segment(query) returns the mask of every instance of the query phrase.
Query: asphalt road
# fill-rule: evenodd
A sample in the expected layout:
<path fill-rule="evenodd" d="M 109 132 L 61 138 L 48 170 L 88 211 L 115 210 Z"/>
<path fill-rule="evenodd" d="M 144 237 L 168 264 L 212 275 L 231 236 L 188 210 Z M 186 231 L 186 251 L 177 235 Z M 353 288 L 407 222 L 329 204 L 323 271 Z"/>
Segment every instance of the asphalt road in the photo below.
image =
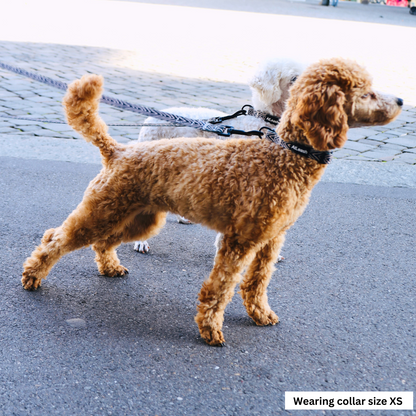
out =
<path fill-rule="evenodd" d="M 227 343 L 225 348 L 210 347 L 202 341 L 193 320 L 198 292 L 212 265 L 215 233 L 197 225 L 178 225 L 172 215 L 159 236 L 151 240 L 151 253 L 146 256 L 133 251 L 132 245 L 122 245 L 118 251 L 122 264 L 131 270 L 126 278 L 99 277 L 90 248 L 66 255 L 54 268 L 40 290 L 32 292 L 23 291 L 20 281 L 23 262 L 39 242 L 45 229 L 59 225 L 80 201 L 85 187 L 100 169 L 99 165 L 0 157 L 0 286 L 0 415 L 273 415 L 290 414 L 284 411 L 284 391 L 416 391 L 416 285 L 415 281 L 416 189 L 327 183 L 316 186 L 306 212 L 288 233 L 283 253 L 286 259 L 278 265 L 269 288 L 269 302 L 282 321 L 275 327 L 257 327 L 246 314 L 240 298 L 237 294 L 225 312 L 224 332 Z M 314 411 L 296 411 L 296 415 L 317 415 Z M 416 415 L 411 411 L 395 411 L 394 415 Z M 391 411 L 371 414 L 391 415 Z M 342 415 L 357 414 L 346 410 Z"/>

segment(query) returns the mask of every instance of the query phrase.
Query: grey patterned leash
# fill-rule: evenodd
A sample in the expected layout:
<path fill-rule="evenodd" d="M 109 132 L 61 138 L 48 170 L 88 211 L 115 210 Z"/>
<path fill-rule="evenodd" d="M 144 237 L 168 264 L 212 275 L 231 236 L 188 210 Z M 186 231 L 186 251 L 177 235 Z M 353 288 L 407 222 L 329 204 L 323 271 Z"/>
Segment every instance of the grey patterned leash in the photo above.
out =
<path fill-rule="evenodd" d="M 236 130 L 231 126 L 223 125 L 215 125 L 207 121 L 201 120 L 196 120 L 164 112 L 145 106 L 132 104 L 106 95 L 102 95 L 100 102 L 119 108 L 162 120 L 167 122 L 179 124 L 190 127 L 217 134 L 217 135 L 229 137 L 232 134 L 256 135 L 261 137 L 261 133 L 257 131 L 247 132 Z M 68 86 L 66 83 L 27 71 L 23 69 L 11 66 L 0 62 L 0 68 L 7 70 L 53 87 L 66 91 Z"/>
<path fill-rule="evenodd" d="M 14 116 L 6 114 L 0 114 L 0 118 L 11 119 L 24 120 L 29 121 L 46 123 L 55 124 L 67 124 L 66 121 L 57 120 L 39 119 L 26 117 Z M 131 127 L 144 127 L 142 126 L 151 127 L 158 127 L 162 126 L 175 127 L 181 127 L 181 124 L 175 124 L 149 123 L 129 124 L 125 123 L 117 124 L 111 124 L 106 125 L 112 127 L 116 126 Z"/>
<path fill-rule="evenodd" d="M 244 107 L 248 107 L 247 111 L 246 109 L 247 114 L 264 120 L 264 121 L 269 123 L 273 125 L 278 125 L 280 121 L 280 117 L 275 116 L 259 110 L 254 110 L 254 108 L 250 105 L 246 105 L 241 109 L 244 109 Z"/>

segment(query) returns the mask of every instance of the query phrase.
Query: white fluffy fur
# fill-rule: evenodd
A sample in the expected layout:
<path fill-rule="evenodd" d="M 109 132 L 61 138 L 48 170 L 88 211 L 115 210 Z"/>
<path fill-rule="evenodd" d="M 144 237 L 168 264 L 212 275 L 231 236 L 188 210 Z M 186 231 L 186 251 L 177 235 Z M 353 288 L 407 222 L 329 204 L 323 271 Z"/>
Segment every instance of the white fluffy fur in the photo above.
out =
<path fill-rule="evenodd" d="M 284 109 L 285 103 L 289 96 L 289 89 L 293 78 L 298 76 L 303 72 L 304 66 L 293 61 L 278 59 L 273 59 L 261 63 L 248 83 L 252 92 L 252 103 L 254 108 L 280 117 Z M 212 133 L 188 127 L 179 127 L 159 126 L 157 127 L 143 127 L 140 132 L 138 141 L 148 141 L 166 138 L 189 137 L 210 137 L 221 139 L 225 138 Z M 162 110 L 170 113 L 194 119 L 208 119 L 227 114 L 217 110 L 207 108 L 173 107 Z M 263 126 L 274 127 L 261 119 L 250 116 L 242 116 L 227 121 L 222 124 L 231 125 L 240 130 L 257 130 Z M 150 117 L 145 120 L 145 123 L 154 124 L 166 124 L 166 122 Z M 243 136 L 233 135 L 233 138 L 247 138 L 247 136 Z"/>

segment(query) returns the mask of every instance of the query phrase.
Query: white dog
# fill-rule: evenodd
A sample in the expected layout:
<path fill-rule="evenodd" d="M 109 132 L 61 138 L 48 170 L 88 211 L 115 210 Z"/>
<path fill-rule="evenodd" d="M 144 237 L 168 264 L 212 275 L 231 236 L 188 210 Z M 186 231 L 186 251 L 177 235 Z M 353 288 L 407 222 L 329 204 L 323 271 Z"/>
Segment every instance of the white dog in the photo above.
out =
<path fill-rule="evenodd" d="M 297 62 L 275 58 L 268 60 L 259 65 L 254 74 L 250 79 L 248 83 L 252 92 L 252 103 L 255 110 L 277 117 L 281 116 L 285 108 L 285 104 L 289 96 L 289 90 L 296 79 L 303 71 L 304 66 Z M 150 117 L 144 121 L 148 124 L 161 124 L 161 126 L 155 126 L 143 127 L 140 132 L 138 142 L 183 137 L 207 137 L 221 139 L 228 138 L 216 134 L 188 127 L 166 126 L 166 122 Z M 236 129 L 245 131 L 258 130 L 264 126 L 274 129 L 276 125 L 266 122 L 264 118 L 246 115 L 227 120 L 220 124 L 229 125 Z M 206 108 L 172 107 L 162 111 L 189 118 L 206 120 L 227 115 L 220 111 Z M 134 245 L 135 250 L 142 253 L 146 253 L 151 249 L 147 241 L 136 241 Z M 189 225 L 190 221 L 178 215 L 178 222 Z M 256 136 L 232 135 L 232 138 L 252 138 Z M 216 244 L 220 241 L 222 236 L 218 234 Z"/>

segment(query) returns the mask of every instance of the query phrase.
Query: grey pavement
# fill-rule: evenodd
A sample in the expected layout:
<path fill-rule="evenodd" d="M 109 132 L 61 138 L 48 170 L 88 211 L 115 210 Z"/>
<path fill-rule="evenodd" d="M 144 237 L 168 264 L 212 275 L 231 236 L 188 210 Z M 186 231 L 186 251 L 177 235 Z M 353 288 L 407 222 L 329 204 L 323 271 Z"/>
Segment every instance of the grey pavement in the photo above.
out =
<path fill-rule="evenodd" d="M 118 256 L 131 273 L 122 279 L 99 276 L 91 249 L 83 249 L 66 256 L 55 266 L 39 291 L 27 292 L 20 285 L 21 264 L 39 242 L 44 230 L 59 225 L 79 202 L 88 183 L 100 170 L 100 165 L 0 157 L 0 238 L 0 273 L 1 279 L 0 318 L 0 415 L 160 415 L 248 415 L 340 415 L 335 411 L 284 411 L 284 391 L 416 391 L 416 360 L 415 235 L 416 189 L 392 188 L 345 184 L 320 183 L 314 190 L 308 209 L 288 233 L 283 253 L 287 259 L 277 265 L 268 292 L 270 304 L 281 320 L 275 327 L 257 327 L 247 315 L 238 293 L 225 311 L 224 329 L 227 344 L 225 348 L 208 347 L 200 337 L 193 318 L 196 312 L 197 293 L 212 267 L 215 233 L 198 225 L 180 226 L 171 215 L 160 235 L 153 239 L 150 255 L 139 255 L 127 244 L 119 247 Z M 414 416 L 415 411 L 368 411 L 359 415 Z M 343 411 L 343 415 L 357 415 L 352 411 Z"/>

